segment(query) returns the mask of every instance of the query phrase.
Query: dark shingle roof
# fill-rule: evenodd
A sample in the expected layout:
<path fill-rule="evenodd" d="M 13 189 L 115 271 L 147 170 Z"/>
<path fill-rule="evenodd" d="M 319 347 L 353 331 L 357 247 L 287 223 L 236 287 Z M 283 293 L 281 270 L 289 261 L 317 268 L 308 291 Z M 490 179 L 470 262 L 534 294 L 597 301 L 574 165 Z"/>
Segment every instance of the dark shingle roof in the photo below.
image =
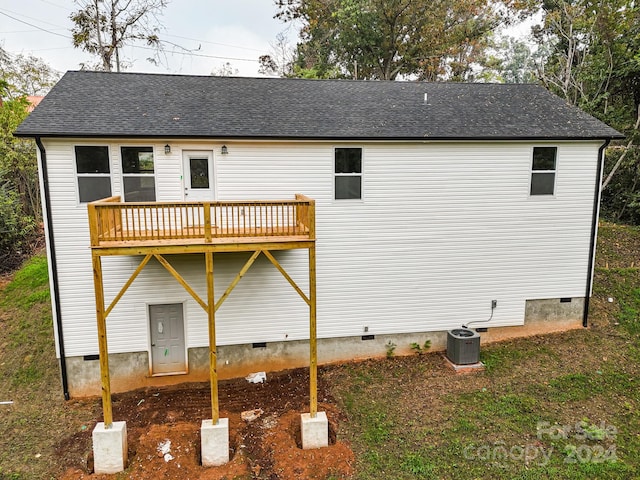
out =
<path fill-rule="evenodd" d="M 618 132 L 536 85 L 479 84 L 246 78 L 91 72 L 67 72 L 36 109 L 18 128 L 17 136 L 147 137 L 172 137 L 351 139 L 600 139 L 621 137 Z M 426 92 L 429 100 L 423 103 Z"/>

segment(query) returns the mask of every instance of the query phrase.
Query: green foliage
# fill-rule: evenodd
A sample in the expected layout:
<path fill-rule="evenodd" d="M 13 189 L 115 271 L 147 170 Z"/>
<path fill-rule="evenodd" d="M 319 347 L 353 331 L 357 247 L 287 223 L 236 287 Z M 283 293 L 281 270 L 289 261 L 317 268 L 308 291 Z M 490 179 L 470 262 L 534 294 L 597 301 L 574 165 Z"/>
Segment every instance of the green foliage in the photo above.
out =
<path fill-rule="evenodd" d="M 388 439 L 391 435 L 393 424 L 387 417 L 387 414 L 379 410 L 372 409 L 372 410 L 366 413 L 366 427 L 363 433 L 363 438 L 369 446 L 374 446 L 379 445 Z"/>
<path fill-rule="evenodd" d="M 410 345 L 410 347 L 417 355 L 421 355 L 430 349 L 431 345 L 431 340 L 426 340 L 422 346 L 418 343 L 413 341 Z"/>
<path fill-rule="evenodd" d="M 0 47 L 0 77 L 2 83 L 3 97 L 11 99 L 18 99 L 26 95 L 44 96 L 55 83 L 59 77 L 59 74 L 49 66 L 40 58 L 30 55 L 26 55 L 18 54 L 13 56 Z"/>
<path fill-rule="evenodd" d="M 435 467 L 422 455 L 414 453 L 408 453 L 404 458 L 401 465 L 402 469 L 410 473 L 418 478 L 434 478 Z"/>
<path fill-rule="evenodd" d="M 602 392 L 603 388 L 601 379 L 594 376 L 581 373 L 573 373 L 558 377 L 549 381 L 549 387 L 547 391 L 550 399 L 561 402 L 570 401 L 584 401 Z"/>
<path fill-rule="evenodd" d="M 382 79 L 389 80 L 409 76 L 424 80 L 450 79 L 457 81 L 466 80 L 473 77 L 473 64 L 482 59 L 491 33 L 498 26 L 505 23 L 510 16 L 534 2 L 506 0 L 493 1 L 483 0 L 471 2 L 460 0 L 447 1 L 385 0 L 275 0 L 279 10 L 276 17 L 284 21 L 296 21 L 301 24 L 300 39 L 294 59 L 295 71 L 316 74 L 321 78 L 332 76 L 362 79 Z"/>
<path fill-rule="evenodd" d="M 640 104 L 640 56 L 640 5 L 634 0 L 556 0 L 543 2 L 543 24 L 534 28 L 535 37 L 544 57 L 538 66 L 539 79 L 549 89 L 628 136 L 626 146 L 616 145 L 608 152 L 605 173 L 616 172 L 610 179 L 605 179 L 603 198 L 603 213 L 611 219 L 633 223 L 640 223 L 640 185 L 639 180 L 640 166 L 638 108 Z M 615 172 L 614 166 L 624 155 L 624 160 Z"/>
<path fill-rule="evenodd" d="M 620 222 L 624 222 L 635 225 L 640 225 L 640 148 L 636 145 L 632 145 L 628 150 L 624 159 L 619 165 L 618 169 L 602 195 L 602 215 L 606 218 Z M 605 173 L 610 172 L 627 147 L 614 147 L 607 149 L 605 164 Z"/>
<path fill-rule="evenodd" d="M 35 142 L 30 139 L 15 138 L 13 134 L 20 123 L 27 117 L 29 105 L 26 95 L 44 95 L 57 79 L 57 73 L 49 68 L 43 61 L 34 57 L 20 55 L 12 56 L 0 48 L 0 95 L 3 100 L 0 106 L 0 272 L 15 268 L 29 252 L 31 240 L 41 219 L 36 150 Z"/>
<path fill-rule="evenodd" d="M 385 347 L 386 351 L 386 357 L 391 359 L 394 355 L 397 345 L 390 340 L 386 343 Z"/>
<path fill-rule="evenodd" d="M 35 223 L 32 217 L 27 216 L 22 213 L 23 209 L 18 195 L 7 182 L 0 184 L 0 272 L 7 270 L 16 266 L 17 261 L 28 247 L 28 243 L 32 236 L 35 230 Z"/>

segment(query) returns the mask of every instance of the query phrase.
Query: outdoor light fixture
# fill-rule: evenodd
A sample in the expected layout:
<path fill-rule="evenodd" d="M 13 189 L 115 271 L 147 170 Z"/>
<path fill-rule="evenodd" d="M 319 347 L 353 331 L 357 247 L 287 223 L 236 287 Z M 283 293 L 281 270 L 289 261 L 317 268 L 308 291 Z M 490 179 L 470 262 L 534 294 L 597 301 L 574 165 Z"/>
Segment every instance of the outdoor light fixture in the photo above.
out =
<path fill-rule="evenodd" d="M 221 154 L 225 155 L 228 154 L 228 149 L 226 145 L 223 145 L 221 148 Z"/>
<path fill-rule="evenodd" d="M 171 148 L 169 144 L 166 144 L 164 148 L 165 155 L 166 154 L 170 154 L 171 152 Z"/>

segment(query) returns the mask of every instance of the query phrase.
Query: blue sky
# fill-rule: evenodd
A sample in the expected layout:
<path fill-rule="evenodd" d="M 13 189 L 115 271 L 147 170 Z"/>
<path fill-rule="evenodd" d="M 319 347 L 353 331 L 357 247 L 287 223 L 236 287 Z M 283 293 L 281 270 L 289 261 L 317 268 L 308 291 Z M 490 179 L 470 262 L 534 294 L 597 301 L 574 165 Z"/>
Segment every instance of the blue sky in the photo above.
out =
<path fill-rule="evenodd" d="M 209 75 L 228 61 L 240 76 L 254 76 L 258 74 L 258 57 L 269 52 L 277 34 L 289 27 L 272 17 L 277 12 L 272 0 L 172 0 L 165 10 L 161 20 L 165 28 L 160 34 L 161 38 L 193 51 L 192 56 L 174 52 L 172 47 L 166 47 L 166 58 L 164 64 L 156 67 L 145 60 L 152 52 L 138 48 L 125 48 L 123 54 L 132 64 L 127 70 L 146 72 L 161 72 Z M 11 53 L 29 53 L 42 58 L 55 69 L 61 71 L 78 69 L 81 62 L 95 63 L 95 59 L 72 46 L 70 32 L 72 25 L 69 16 L 76 6 L 72 0 L 0 0 L 0 45 Z M 295 44 L 296 31 L 290 28 L 288 35 Z"/>

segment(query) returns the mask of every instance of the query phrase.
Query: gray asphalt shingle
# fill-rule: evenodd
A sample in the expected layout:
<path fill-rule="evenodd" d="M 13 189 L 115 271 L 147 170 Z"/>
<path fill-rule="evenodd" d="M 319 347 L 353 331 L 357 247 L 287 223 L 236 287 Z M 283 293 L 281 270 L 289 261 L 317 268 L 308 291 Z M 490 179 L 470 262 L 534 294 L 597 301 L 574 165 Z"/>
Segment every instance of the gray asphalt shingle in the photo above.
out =
<path fill-rule="evenodd" d="M 18 128 L 18 136 L 138 137 L 181 137 L 319 139 L 590 139 L 619 138 L 618 132 L 537 85 L 476 84 L 220 77 L 68 71 L 36 109 Z M 426 92 L 429 100 L 423 103 Z"/>

